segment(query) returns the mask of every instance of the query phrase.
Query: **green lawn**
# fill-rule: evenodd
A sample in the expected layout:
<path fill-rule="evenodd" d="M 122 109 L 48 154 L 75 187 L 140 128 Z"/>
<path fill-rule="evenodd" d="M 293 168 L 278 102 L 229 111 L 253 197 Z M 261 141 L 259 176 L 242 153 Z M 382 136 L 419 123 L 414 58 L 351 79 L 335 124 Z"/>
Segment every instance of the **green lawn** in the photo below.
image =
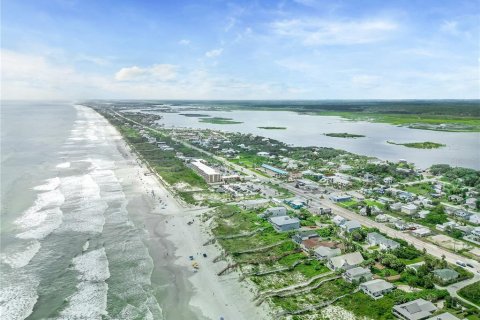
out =
<path fill-rule="evenodd" d="M 480 305 L 480 281 L 478 281 L 465 287 L 458 291 L 458 294 L 462 297 L 472 302 L 477 305 Z"/>

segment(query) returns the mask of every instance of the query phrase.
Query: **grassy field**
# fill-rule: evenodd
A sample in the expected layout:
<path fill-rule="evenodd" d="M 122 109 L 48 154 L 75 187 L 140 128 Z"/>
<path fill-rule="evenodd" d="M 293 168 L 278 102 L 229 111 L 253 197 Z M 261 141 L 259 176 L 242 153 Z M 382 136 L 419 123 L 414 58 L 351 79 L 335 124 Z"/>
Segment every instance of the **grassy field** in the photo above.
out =
<path fill-rule="evenodd" d="M 433 187 L 428 183 L 419 183 L 417 184 L 411 185 L 407 185 L 405 188 L 406 191 L 420 195 L 424 196 L 429 194 L 433 192 Z"/>
<path fill-rule="evenodd" d="M 462 297 L 476 304 L 476 305 L 480 305 L 480 281 L 478 281 L 474 283 L 467 286 L 460 290 L 459 290 L 458 294 Z"/>
<path fill-rule="evenodd" d="M 410 126 L 414 128 L 441 131 L 478 132 L 480 131 L 480 119 L 473 117 L 458 117 L 450 115 L 412 114 L 388 114 L 380 113 L 346 112 L 324 111 L 326 112 L 316 112 L 315 114 L 323 116 L 340 116 L 349 120 L 387 123 L 395 125 Z"/>

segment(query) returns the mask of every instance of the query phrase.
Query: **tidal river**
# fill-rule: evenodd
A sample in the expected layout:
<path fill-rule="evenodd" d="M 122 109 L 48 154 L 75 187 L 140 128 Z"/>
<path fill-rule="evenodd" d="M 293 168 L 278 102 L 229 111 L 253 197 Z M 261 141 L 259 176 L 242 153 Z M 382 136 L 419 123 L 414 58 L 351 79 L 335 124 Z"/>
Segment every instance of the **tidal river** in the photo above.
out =
<path fill-rule="evenodd" d="M 129 193 L 133 187 L 124 185 L 122 174 L 128 173 L 129 164 L 118 149 L 120 138 L 115 130 L 104 119 L 91 109 L 66 103 L 10 103 L 2 104 L 1 159 L 1 226 L 0 315 L 5 319 L 162 319 L 162 310 L 151 286 L 151 275 L 154 267 L 144 238 L 146 233 L 133 222 L 128 211 Z"/>

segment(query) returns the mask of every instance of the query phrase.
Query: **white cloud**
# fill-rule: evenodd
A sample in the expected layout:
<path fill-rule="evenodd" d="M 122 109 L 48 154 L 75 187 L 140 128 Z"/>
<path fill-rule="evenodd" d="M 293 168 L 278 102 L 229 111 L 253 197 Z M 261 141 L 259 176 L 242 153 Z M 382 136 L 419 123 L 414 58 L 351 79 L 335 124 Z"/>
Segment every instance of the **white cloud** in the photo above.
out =
<path fill-rule="evenodd" d="M 191 42 L 191 41 L 187 39 L 183 39 L 179 41 L 178 44 L 188 46 Z"/>
<path fill-rule="evenodd" d="M 127 67 L 121 68 L 115 75 L 115 79 L 118 81 L 126 81 L 143 80 L 164 81 L 173 79 L 176 75 L 176 66 L 169 64 L 157 64 L 147 68 L 141 68 L 137 66 Z"/>
<path fill-rule="evenodd" d="M 356 21 L 352 20 L 344 21 L 329 21 L 318 19 L 303 20 L 297 19 L 285 20 L 277 21 L 271 24 L 273 32 L 279 35 L 296 39 L 306 45 L 346 45 L 372 43 L 386 39 L 394 31 L 398 28 L 397 24 L 391 21 L 380 19 L 366 20 Z"/>
<path fill-rule="evenodd" d="M 209 58 L 212 58 L 220 56 L 223 52 L 223 48 L 218 48 L 220 49 L 214 49 L 209 51 L 205 53 L 205 56 Z"/>

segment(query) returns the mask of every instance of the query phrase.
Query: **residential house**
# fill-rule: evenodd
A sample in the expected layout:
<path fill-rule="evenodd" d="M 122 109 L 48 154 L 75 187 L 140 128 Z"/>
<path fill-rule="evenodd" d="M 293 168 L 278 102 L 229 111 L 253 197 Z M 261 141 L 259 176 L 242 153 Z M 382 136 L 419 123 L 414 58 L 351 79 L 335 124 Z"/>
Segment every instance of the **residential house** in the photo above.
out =
<path fill-rule="evenodd" d="M 292 218 L 288 216 L 281 216 L 277 217 L 273 217 L 269 219 L 272 225 L 277 232 L 281 232 L 299 229 L 300 227 L 300 220 L 297 218 Z"/>
<path fill-rule="evenodd" d="M 328 260 L 327 266 L 332 270 L 336 271 L 341 269 L 348 270 L 357 266 L 361 264 L 364 260 L 360 252 L 354 252 L 343 255 L 330 258 Z"/>
<path fill-rule="evenodd" d="M 447 313 L 441 313 L 443 314 L 436 315 L 427 319 L 428 320 L 459 320 L 461 319 L 455 316 L 450 313 L 446 312 Z"/>
<path fill-rule="evenodd" d="M 292 238 L 292 240 L 296 243 L 300 245 L 302 242 L 303 241 L 308 240 L 314 238 L 319 238 L 319 236 L 317 232 L 313 230 L 308 230 L 306 231 L 300 231 L 295 234 Z"/>
<path fill-rule="evenodd" d="M 448 197 L 448 200 L 452 202 L 457 203 L 457 204 L 463 202 L 463 197 L 461 197 L 457 195 L 452 195 Z"/>
<path fill-rule="evenodd" d="M 335 202 L 346 202 L 352 200 L 352 196 L 348 195 L 332 195 L 328 198 L 332 201 Z"/>
<path fill-rule="evenodd" d="M 382 279 L 376 279 L 369 281 L 365 282 L 360 285 L 360 289 L 366 294 L 375 300 L 382 298 L 385 294 L 390 292 L 394 290 L 395 286 L 392 284 Z"/>
<path fill-rule="evenodd" d="M 406 204 L 402 206 L 401 207 L 401 212 L 410 215 L 412 215 L 416 213 L 418 208 L 416 205 L 409 203 L 411 204 Z"/>
<path fill-rule="evenodd" d="M 430 302 L 423 299 L 416 299 L 418 300 L 411 301 L 403 304 L 397 305 L 393 307 L 392 311 L 394 315 L 401 319 L 408 320 L 419 320 L 426 319 L 432 315 L 437 309 L 434 304 Z"/>
<path fill-rule="evenodd" d="M 453 221 L 449 221 L 442 224 L 439 224 L 435 226 L 436 229 L 443 232 L 445 231 L 449 228 L 454 228 L 459 226 L 458 223 L 457 223 Z"/>
<path fill-rule="evenodd" d="M 434 277 L 441 281 L 443 283 L 447 283 L 455 280 L 459 277 L 459 273 L 454 270 L 450 269 L 437 269 L 432 271 L 433 275 L 434 273 Z"/>
<path fill-rule="evenodd" d="M 381 250 L 392 250 L 400 247 L 399 243 L 393 240 L 387 238 L 381 234 L 374 232 L 372 232 L 367 234 L 367 242 L 371 245 L 378 245 Z"/>
<path fill-rule="evenodd" d="M 272 217 L 285 216 L 287 215 L 287 211 L 285 207 L 273 207 L 266 209 L 260 216 L 263 218 L 268 218 Z"/>
<path fill-rule="evenodd" d="M 366 268 L 360 267 L 356 267 L 346 271 L 342 276 L 347 282 L 355 282 L 353 281 L 360 282 L 361 280 L 365 281 L 369 281 L 373 279 L 373 276 L 370 270 Z"/>
<path fill-rule="evenodd" d="M 342 225 L 341 223 L 340 228 L 346 233 L 350 233 L 354 231 L 354 230 L 361 229 L 361 225 L 358 221 L 352 220 L 350 221 L 345 221 Z"/>
<path fill-rule="evenodd" d="M 422 228 L 418 228 L 412 231 L 412 234 L 419 237 L 425 237 L 431 234 L 431 230 L 429 228 L 425 227 L 420 227 Z"/>
<path fill-rule="evenodd" d="M 334 257 L 338 256 L 341 254 L 341 250 L 338 248 L 332 248 L 324 246 L 320 246 L 315 249 L 314 248 L 314 253 L 315 257 L 319 260 L 325 260 Z"/>
<path fill-rule="evenodd" d="M 390 205 L 390 209 L 394 211 L 400 211 L 403 205 L 401 202 L 398 202 L 394 203 Z"/>
<path fill-rule="evenodd" d="M 296 199 L 285 200 L 286 205 L 287 204 L 294 209 L 300 209 L 305 205 L 305 201 L 301 199 L 295 198 Z"/>
<path fill-rule="evenodd" d="M 394 182 L 394 178 L 390 176 L 389 177 L 385 177 L 383 180 L 384 184 L 389 185 L 393 183 Z"/>
<path fill-rule="evenodd" d="M 382 214 L 381 214 L 375 217 L 375 219 L 376 222 L 388 222 L 389 220 L 387 216 L 388 215 Z"/>
<path fill-rule="evenodd" d="M 345 219 L 345 218 L 338 215 L 337 215 L 332 218 L 333 223 L 338 226 L 342 225 L 345 221 L 347 221 L 347 219 Z"/>
<path fill-rule="evenodd" d="M 467 206 L 471 209 L 476 209 L 477 198 L 472 198 L 474 197 L 466 199 L 465 204 Z"/>
<path fill-rule="evenodd" d="M 468 218 L 469 222 L 476 225 L 480 225 L 480 214 L 473 214 Z"/>

